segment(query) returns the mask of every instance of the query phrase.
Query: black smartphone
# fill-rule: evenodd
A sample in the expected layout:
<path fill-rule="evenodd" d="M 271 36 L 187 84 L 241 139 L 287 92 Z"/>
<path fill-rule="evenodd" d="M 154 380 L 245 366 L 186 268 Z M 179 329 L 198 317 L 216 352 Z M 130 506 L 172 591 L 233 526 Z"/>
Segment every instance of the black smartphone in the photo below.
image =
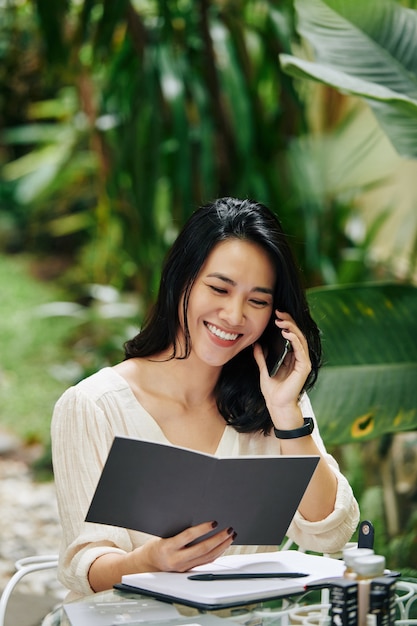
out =
<path fill-rule="evenodd" d="M 283 362 L 288 352 L 292 350 L 292 346 L 289 340 L 284 339 L 280 334 L 278 330 L 276 333 L 277 337 L 267 346 L 266 363 L 269 375 L 271 377 L 275 376 Z"/>

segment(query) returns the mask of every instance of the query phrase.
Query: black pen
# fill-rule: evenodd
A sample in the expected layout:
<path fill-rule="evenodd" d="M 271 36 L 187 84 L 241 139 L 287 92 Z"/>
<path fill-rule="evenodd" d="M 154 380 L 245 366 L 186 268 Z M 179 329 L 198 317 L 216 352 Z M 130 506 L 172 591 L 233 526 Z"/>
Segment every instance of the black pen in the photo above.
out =
<path fill-rule="evenodd" d="M 196 574 L 188 576 L 188 580 L 205 581 L 228 580 L 248 579 L 267 578 L 299 578 L 308 576 L 309 574 L 297 572 L 269 572 L 265 573 L 221 573 L 217 574 L 213 573 L 201 574 Z"/>

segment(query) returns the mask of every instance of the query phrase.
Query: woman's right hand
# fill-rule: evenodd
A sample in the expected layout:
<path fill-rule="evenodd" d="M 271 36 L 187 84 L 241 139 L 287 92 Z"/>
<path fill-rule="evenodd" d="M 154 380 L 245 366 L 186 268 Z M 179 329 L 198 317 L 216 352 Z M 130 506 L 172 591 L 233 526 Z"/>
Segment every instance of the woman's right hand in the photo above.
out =
<path fill-rule="evenodd" d="M 137 556 L 138 571 L 165 571 L 184 572 L 194 567 L 211 562 L 223 554 L 226 549 L 231 545 L 236 535 L 232 528 L 221 530 L 207 538 L 196 543 L 194 542 L 214 529 L 217 525 L 214 521 L 193 526 L 170 538 L 158 538 L 152 539 L 139 548 L 132 552 L 132 557 Z"/>
<path fill-rule="evenodd" d="M 171 538 L 153 538 L 131 552 L 124 554 L 109 552 L 97 558 L 92 564 L 89 571 L 89 583 L 94 592 L 102 591 L 112 588 L 114 584 L 119 583 L 123 575 L 155 571 L 185 572 L 194 567 L 211 562 L 223 554 L 225 550 L 229 548 L 236 536 L 232 528 L 224 529 L 219 531 L 207 538 L 195 543 L 194 542 L 216 528 L 216 522 L 207 522 L 189 528 Z"/>

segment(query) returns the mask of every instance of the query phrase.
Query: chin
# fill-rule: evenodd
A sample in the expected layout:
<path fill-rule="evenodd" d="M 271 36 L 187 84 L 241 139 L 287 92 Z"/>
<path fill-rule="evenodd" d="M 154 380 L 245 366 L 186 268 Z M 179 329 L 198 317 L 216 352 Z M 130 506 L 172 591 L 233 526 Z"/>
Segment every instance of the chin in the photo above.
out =
<path fill-rule="evenodd" d="M 213 367 L 220 367 L 220 368 L 224 366 L 235 358 L 241 351 L 240 350 L 235 352 L 226 358 L 215 358 L 217 359 L 209 358 L 203 359 L 207 365 L 209 365 Z"/>

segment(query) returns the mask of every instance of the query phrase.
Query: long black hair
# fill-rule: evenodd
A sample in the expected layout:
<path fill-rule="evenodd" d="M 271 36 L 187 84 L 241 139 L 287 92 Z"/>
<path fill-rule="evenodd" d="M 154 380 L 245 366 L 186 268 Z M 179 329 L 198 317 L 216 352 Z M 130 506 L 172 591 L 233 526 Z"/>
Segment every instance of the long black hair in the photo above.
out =
<path fill-rule="evenodd" d="M 302 390 L 308 390 L 315 383 L 321 363 L 321 345 L 319 329 L 310 314 L 299 272 L 279 220 L 266 206 L 255 201 L 224 197 L 202 206 L 194 212 L 178 236 L 167 256 L 162 271 L 158 298 L 140 333 L 125 343 L 125 359 L 137 357 L 151 357 L 172 347 L 172 358 L 187 358 L 192 350 L 187 321 L 187 312 L 190 293 L 196 277 L 212 250 L 218 243 L 232 238 L 246 240 L 257 244 L 268 253 L 277 275 L 274 297 L 274 308 L 288 312 L 307 339 L 312 369 Z M 226 421 L 240 432 L 270 431 L 272 424 L 260 387 L 259 371 L 252 352 L 252 347 L 248 347 L 223 366 L 215 391 L 218 409 Z M 180 302 L 184 322 L 185 354 L 177 354 L 177 337 L 180 326 Z M 271 340 L 271 333 L 278 332 L 271 319 L 260 340 L 261 344 L 267 346 Z"/>

